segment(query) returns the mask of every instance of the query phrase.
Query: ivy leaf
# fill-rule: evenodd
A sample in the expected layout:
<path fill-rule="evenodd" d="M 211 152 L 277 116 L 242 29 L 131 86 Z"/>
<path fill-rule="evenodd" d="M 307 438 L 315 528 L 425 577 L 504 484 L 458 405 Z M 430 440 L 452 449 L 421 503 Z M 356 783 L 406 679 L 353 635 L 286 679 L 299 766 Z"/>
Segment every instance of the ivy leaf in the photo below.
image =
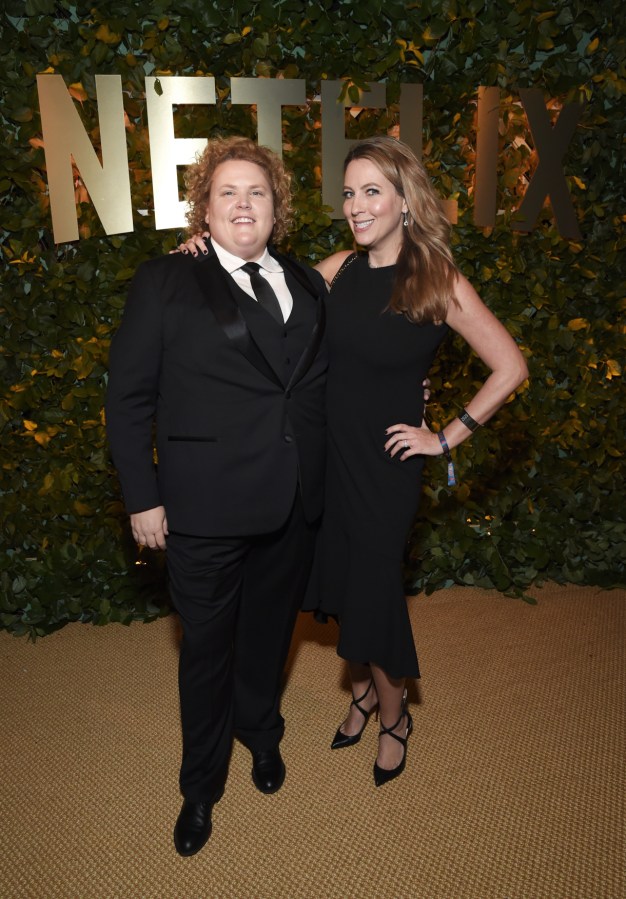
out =
<path fill-rule="evenodd" d="M 606 363 L 606 376 L 609 380 L 615 377 L 619 377 L 622 373 L 622 369 L 620 363 L 613 359 L 607 359 L 605 365 Z"/>

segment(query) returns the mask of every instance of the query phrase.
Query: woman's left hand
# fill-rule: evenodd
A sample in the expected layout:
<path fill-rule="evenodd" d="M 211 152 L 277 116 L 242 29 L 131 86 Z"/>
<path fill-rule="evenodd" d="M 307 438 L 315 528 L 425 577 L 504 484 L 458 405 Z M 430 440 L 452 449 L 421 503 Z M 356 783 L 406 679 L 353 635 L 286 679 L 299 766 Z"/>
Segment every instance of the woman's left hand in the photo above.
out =
<path fill-rule="evenodd" d="M 185 255 L 190 254 L 196 258 L 201 253 L 207 256 L 207 243 L 210 238 L 210 233 L 207 231 L 201 233 L 197 233 L 191 236 L 188 240 L 183 243 L 179 244 L 177 248 L 170 251 L 170 254 L 181 253 Z"/>
<path fill-rule="evenodd" d="M 412 456 L 419 455 L 437 456 L 443 452 L 437 434 L 431 431 L 424 421 L 419 428 L 405 424 L 395 424 L 385 430 L 389 438 L 385 444 L 385 450 L 392 458 L 398 455 L 401 462 Z"/>

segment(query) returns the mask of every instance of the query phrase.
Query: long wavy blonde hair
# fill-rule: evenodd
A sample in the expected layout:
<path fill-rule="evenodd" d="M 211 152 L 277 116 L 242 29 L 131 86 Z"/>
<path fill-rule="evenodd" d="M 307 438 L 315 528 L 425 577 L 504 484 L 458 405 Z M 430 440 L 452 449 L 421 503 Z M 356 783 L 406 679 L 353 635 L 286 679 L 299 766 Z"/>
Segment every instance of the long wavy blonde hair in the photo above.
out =
<path fill-rule="evenodd" d="M 403 228 L 403 242 L 397 259 L 394 285 L 389 308 L 404 315 L 412 322 L 444 321 L 449 302 L 455 302 L 454 286 L 458 272 L 449 244 L 450 226 L 425 168 L 407 145 L 393 138 L 377 136 L 357 142 L 350 150 L 344 162 L 344 172 L 352 160 L 365 159 L 371 161 L 404 199 L 408 207 L 407 226 Z"/>
<path fill-rule="evenodd" d="M 272 234 L 272 242 L 279 243 L 287 234 L 291 226 L 293 214 L 291 196 L 291 175 L 286 169 L 280 157 L 273 151 L 257 144 L 249 138 L 238 136 L 223 138 L 219 137 L 210 140 L 196 163 L 188 168 L 185 175 L 185 183 L 189 208 L 187 213 L 188 231 L 190 235 L 201 233 L 207 229 L 205 217 L 209 199 L 212 180 L 218 166 L 222 163 L 233 160 L 247 161 L 256 164 L 264 171 L 272 190 L 275 222 Z"/>

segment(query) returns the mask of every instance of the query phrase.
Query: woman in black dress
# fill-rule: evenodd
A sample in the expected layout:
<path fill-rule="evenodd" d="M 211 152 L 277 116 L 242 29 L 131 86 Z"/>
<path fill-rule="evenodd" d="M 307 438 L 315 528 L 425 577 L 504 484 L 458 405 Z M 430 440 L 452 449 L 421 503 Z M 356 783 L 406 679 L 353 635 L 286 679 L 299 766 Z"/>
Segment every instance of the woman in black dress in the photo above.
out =
<path fill-rule="evenodd" d="M 348 661 L 353 693 L 349 714 L 337 731 L 331 747 L 342 748 L 357 744 L 372 710 L 379 708 L 381 728 L 373 779 L 378 787 L 404 771 L 407 738 L 413 726 L 406 704 L 405 678 L 420 676 L 400 571 L 407 535 L 418 505 L 424 456 L 446 455 L 495 413 L 527 376 L 526 362 L 513 340 L 454 265 L 449 245 L 449 226 L 425 169 L 407 146 L 391 138 L 377 137 L 354 144 L 345 162 L 343 210 L 363 254 L 337 253 L 317 266 L 331 288 L 326 309 L 330 360 L 328 379 L 328 468 L 325 510 L 307 606 L 338 617 L 340 628 L 338 653 Z M 421 386 L 439 346 L 449 329 L 459 332 L 492 372 L 461 415 L 436 434 L 423 421 L 423 391 Z"/>

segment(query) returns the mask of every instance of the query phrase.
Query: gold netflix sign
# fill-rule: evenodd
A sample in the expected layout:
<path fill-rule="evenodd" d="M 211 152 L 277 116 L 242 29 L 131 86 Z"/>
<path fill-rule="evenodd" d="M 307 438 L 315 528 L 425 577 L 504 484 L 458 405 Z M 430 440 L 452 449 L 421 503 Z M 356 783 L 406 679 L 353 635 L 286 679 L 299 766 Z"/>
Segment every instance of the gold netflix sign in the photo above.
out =
<path fill-rule="evenodd" d="M 133 231 L 133 223 L 121 77 L 117 75 L 96 75 L 96 85 L 102 160 L 96 153 L 61 75 L 37 76 L 54 238 L 57 243 L 76 240 L 79 236 L 75 200 L 72 158 L 107 234 Z M 215 78 L 208 76 L 147 77 L 145 95 L 151 158 L 155 224 L 156 229 L 177 229 L 185 226 L 185 204 L 179 197 L 177 167 L 193 163 L 206 144 L 206 138 L 175 138 L 173 107 L 183 104 L 216 104 Z M 562 164 L 584 107 L 578 103 L 562 107 L 554 124 L 540 90 L 526 89 L 519 92 L 537 154 L 537 164 L 515 216 L 514 230 L 531 231 L 547 198 L 562 237 L 578 240 L 581 236 Z M 232 77 L 230 84 L 230 103 L 256 106 L 259 143 L 282 154 L 282 107 L 291 105 L 300 106 L 307 104 L 305 80 Z M 476 178 L 474 186 L 474 223 L 481 228 L 496 224 L 497 163 L 500 89 L 479 86 L 477 95 Z M 345 137 L 345 109 L 356 106 L 349 99 L 339 102 L 343 81 L 322 81 L 320 93 L 322 130 L 322 200 L 333 209 L 333 218 L 341 218 L 342 162 L 353 141 Z M 399 104 L 399 137 L 422 157 L 423 85 L 402 83 Z M 358 107 L 386 108 L 386 85 L 374 82 L 361 96 Z M 456 201 L 443 200 L 450 221 L 456 221 Z"/>

